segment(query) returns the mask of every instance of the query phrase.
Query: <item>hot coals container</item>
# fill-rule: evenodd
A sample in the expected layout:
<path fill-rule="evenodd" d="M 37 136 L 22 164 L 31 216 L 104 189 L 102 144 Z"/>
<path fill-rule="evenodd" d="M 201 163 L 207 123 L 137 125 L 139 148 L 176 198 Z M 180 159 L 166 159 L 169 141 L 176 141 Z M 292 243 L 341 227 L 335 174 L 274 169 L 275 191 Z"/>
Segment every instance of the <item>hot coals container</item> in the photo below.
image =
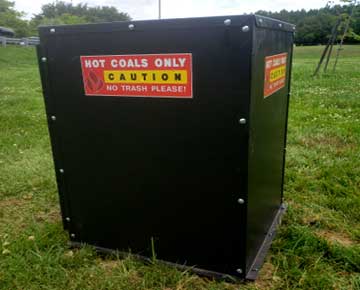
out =
<path fill-rule="evenodd" d="M 240 278 L 255 279 L 283 210 L 283 178 L 294 27 L 286 23 L 255 15 L 108 23 L 99 24 L 39 27 L 41 43 L 37 50 L 64 226 L 73 245 L 90 244 L 103 251 L 114 250 L 150 257 L 155 250 L 158 259 L 172 263 L 180 267 L 194 267 L 195 271 L 214 276 L 235 276 Z"/>

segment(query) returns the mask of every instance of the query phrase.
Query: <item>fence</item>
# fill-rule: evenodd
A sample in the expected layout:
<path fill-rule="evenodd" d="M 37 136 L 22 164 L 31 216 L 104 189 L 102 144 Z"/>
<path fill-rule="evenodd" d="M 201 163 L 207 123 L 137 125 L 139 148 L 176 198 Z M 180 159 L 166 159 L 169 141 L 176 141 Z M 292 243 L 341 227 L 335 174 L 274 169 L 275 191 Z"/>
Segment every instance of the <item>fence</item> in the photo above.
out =
<path fill-rule="evenodd" d="M 0 42 L 3 47 L 5 47 L 9 44 L 15 45 L 26 46 L 31 46 L 39 44 L 40 41 L 39 38 L 35 37 L 27 38 L 15 38 L 1 37 L 0 35 Z"/>

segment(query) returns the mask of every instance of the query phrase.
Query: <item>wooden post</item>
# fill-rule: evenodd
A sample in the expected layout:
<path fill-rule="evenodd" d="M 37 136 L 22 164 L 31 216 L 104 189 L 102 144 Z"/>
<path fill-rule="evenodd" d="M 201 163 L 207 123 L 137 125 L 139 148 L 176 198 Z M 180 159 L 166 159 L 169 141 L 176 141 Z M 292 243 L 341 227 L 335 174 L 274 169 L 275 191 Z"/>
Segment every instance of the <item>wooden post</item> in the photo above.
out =
<path fill-rule="evenodd" d="M 328 64 L 332 53 L 333 47 L 337 37 L 338 33 L 338 28 L 341 22 L 342 21 L 340 21 L 336 28 L 335 32 L 332 36 L 331 41 L 330 48 L 325 64 L 324 68 L 324 72 L 328 71 L 327 70 Z"/>
<path fill-rule="evenodd" d="M 336 23 L 333 28 L 331 33 L 331 37 L 330 37 L 328 42 L 321 56 L 320 60 L 316 69 L 313 75 L 313 77 L 316 76 L 319 71 L 322 64 L 324 60 L 330 46 L 333 40 L 335 32 L 336 34 L 337 32 L 337 30 L 341 22 L 341 17 L 339 17 Z"/>

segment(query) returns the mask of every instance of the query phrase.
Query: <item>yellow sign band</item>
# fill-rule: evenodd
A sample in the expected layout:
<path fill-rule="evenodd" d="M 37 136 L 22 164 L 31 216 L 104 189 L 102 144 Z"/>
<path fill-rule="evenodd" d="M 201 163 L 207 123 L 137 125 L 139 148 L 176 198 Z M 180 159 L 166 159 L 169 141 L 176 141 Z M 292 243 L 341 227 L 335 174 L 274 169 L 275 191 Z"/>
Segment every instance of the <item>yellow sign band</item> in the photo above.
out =
<path fill-rule="evenodd" d="M 270 82 L 274 82 L 284 77 L 285 77 L 286 73 L 286 66 L 284 65 L 285 66 L 281 66 L 272 70 L 271 69 L 270 76 Z"/>
<path fill-rule="evenodd" d="M 130 84 L 128 83 L 147 84 L 187 84 L 188 80 L 187 71 L 185 70 L 104 70 L 104 77 L 105 83 L 123 83 Z"/>

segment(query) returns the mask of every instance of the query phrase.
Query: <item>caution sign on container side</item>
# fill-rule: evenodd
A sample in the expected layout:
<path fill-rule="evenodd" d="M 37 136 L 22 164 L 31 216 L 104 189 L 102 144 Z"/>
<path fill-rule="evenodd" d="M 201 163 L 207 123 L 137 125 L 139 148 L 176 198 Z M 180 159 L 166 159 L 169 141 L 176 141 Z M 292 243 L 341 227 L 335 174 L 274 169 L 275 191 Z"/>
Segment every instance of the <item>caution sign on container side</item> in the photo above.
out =
<path fill-rule="evenodd" d="M 192 98 L 192 53 L 183 53 L 179 54 L 150 54 L 120 55 L 80 56 L 84 86 L 85 95 L 92 96 L 113 96 L 148 97 L 181 98 Z"/>
<path fill-rule="evenodd" d="M 287 61 L 288 54 L 286 53 L 265 57 L 265 70 L 264 93 L 264 98 L 265 98 L 271 95 L 282 88 L 286 85 Z"/>

